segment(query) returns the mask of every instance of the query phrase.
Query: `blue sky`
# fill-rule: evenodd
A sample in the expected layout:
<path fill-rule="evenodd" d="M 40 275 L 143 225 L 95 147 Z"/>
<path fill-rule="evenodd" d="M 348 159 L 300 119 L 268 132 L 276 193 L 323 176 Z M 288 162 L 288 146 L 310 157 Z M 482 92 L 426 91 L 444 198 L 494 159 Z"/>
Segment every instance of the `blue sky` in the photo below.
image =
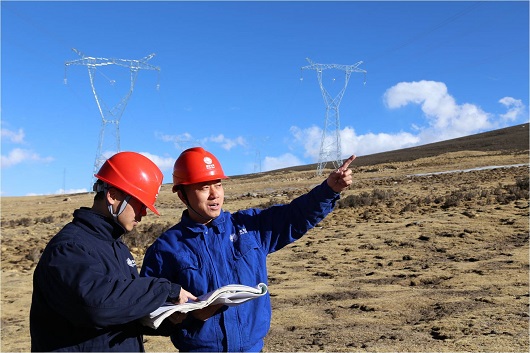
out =
<path fill-rule="evenodd" d="M 120 149 L 141 152 L 157 163 L 164 173 L 164 183 L 170 183 L 173 163 L 183 149 L 200 144 L 219 158 L 227 175 L 237 175 L 317 162 L 327 111 L 315 70 L 302 70 L 308 57 L 317 64 L 358 65 L 367 75 L 353 71 L 339 106 L 342 157 L 354 154 L 358 156 L 430 143 L 528 122 L 529 74 L 529 1 L 441 2 L 423 1 L 337 1 L 267 1 L 231 2 L 55 1 L 1 1 L 1 196 L 17 196 L 79 192 L 90 190 L 103 119 L 91 88 L 87 66 L 70 64 L 83 58 L 71 48 L 75 48 L 86 57 L 124 60 L 129 63 L 156 54 L 146 62 L 157 69 L 140 69 L 119 123 Z M 118 107 L 131 85 L 129 68 L 110 65 L 94 71 L 95 90 L 106 107 Z M 333 98 L 344 86 L 345 70 L 326 69 L 322 74 L 323 86 Z M 116 145 L 115 124 L 105 125 L 103 151 L 111 154 Z"/>

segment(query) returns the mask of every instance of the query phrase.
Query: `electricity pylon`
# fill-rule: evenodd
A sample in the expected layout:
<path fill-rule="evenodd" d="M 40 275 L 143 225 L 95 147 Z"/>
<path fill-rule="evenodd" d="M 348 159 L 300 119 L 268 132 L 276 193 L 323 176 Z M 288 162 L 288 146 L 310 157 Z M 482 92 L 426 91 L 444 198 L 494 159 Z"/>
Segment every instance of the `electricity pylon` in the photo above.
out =
<path fill-rule="evenodd" d="M 328 161 L 332 161 L 334 168 L 339 168 L 343 163 L 342 158 L 340 134 L 340 129 L 339 106 L 346 89 L 350 76 L 352 72 L 361 72 L 366 74 L 365 70 L 358 68 L 362 61 L 352 65 L 322 64 L 314 63 L 308 58 L 305 59 L 311 64 L 300 69 L 311 69 L 316 71 L 319 84 L 326 107 L 326 116 L 322 136 L 317 171 L 317 175 L 321 175 Z M 326 69 L 337 69 L 345 71 L 345 79 L 344 86 L 337 95 L 333 98 L 323 86 L 322 77 L 322 72 Z"/>
<path fill-rule="evenodd" d="M 120 144 L 119 123 L 129 99 L 133 91 L 136 80 L 139 70 L 155 70 L 160 72 L 160 68 L 147 63 L 155 54 L 151 54 L 139 60 L 113 59 L 90 57 L 86 56 L 75 48 L 71 49 L 81 57 L 81 59 L 65 62 L 65 74 L 64 83 L 67 84 L 66 73 L 67 67 L 73 65 L 82 65 L 87 66 L 91 86 L 102 120 L 97 151 L 94 164 L 94 174 L 96 174 L 100 167 L 106 160 L 103 147 L 104 143 L 105 130 L 108 124 L 113 124 L 115 128 L 115 139 L 114 152 L 120 152 Z M 109 108 L 104 102 L 96 90 L 95 81 L 96 73 L 99 67 L 105 67 L 110 65 L 114 65 L 130 69 L 130 85 L 129 89 L 120 101 L 114 106 Z M 109 80 L 112 85 L 116 82 L 113 80 Z M 157 83 L 157 90 L 159 86 Z"/>

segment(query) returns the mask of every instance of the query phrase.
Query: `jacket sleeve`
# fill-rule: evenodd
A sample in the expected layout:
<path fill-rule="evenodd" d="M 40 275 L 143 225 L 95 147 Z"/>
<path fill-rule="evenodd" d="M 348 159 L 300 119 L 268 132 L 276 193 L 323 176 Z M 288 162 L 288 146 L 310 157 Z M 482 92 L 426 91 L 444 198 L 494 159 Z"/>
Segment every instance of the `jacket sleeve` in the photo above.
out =
<path fill-rule="evenodd" d="M 307 193 L 296 198 L 288 204 L 282 205 L 276 205 L 263 210 L 252 209 L 246 211 L 238 212 L 236 217 L 238 221 L 245 225 L 248 231 L 253 231 L 259 236 L 261 244 L 264 250 L 270 253 L 278 250 L 300 238 L 321 221 L 333 210 L 336 202 L 340 197 L 340 193 L 334 192 L 329 186 L 325 180 Z"/>
<path fill-rule="evenodd" d="M 94 250 L 85 245 L 71 242 L 57 245 L 50 254 L 45 276 L 40 283 L 48 288 L 44 292 L 47 301 L 56 311 L 61 313 L 69 320 L 79 326 L 102 327 L 123 324 L 143 317 L 162 305 L 169 296 L 180 291 L 180 286 L 173 284 L 168 279 L 152 278 L 134 278 L 129 274 L 122 274 L 119 268 L 111 268 L 99 259 Z"/>

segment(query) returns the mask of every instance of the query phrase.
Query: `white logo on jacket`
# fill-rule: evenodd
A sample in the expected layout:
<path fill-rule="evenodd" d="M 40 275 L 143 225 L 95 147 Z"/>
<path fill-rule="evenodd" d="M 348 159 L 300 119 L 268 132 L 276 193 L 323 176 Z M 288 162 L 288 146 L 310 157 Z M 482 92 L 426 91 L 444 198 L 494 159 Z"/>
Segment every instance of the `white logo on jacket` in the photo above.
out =
<path fill-rule="evenodd" d="M 136 263 L 134 259 L 130 260 L 132 259 L 128 258 L 127 259 L 126 261 L 128 266 L 132 267 L 136 267 Z"/>
<path fill-rule="evenodd" d="M 244 228 L 239 229 L 238 232 L 230 235 L 230 241 L 233 242 L 237 241 L 240 235 L 246 234 L 249 232 L 245 229 L 247 228 L 242 227 Z"/>

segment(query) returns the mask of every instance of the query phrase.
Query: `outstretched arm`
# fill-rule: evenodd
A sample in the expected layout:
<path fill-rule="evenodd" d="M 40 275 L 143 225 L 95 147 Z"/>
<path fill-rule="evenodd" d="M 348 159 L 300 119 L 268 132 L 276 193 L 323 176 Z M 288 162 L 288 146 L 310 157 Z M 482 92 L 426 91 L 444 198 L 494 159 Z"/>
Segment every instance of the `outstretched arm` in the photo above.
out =
<path fill-rule="evenodd" d="M 334 191 L 338 193 L 342 191 L 351 185 L 352 181 L 352 171 L 348 167 L 353 161 L 356 157 L 355 155 L 351 155 L 346 161 L 344 161 L 343 165 L 336 170 L 330 173 L 327 179 L 327 183 Z"/>

